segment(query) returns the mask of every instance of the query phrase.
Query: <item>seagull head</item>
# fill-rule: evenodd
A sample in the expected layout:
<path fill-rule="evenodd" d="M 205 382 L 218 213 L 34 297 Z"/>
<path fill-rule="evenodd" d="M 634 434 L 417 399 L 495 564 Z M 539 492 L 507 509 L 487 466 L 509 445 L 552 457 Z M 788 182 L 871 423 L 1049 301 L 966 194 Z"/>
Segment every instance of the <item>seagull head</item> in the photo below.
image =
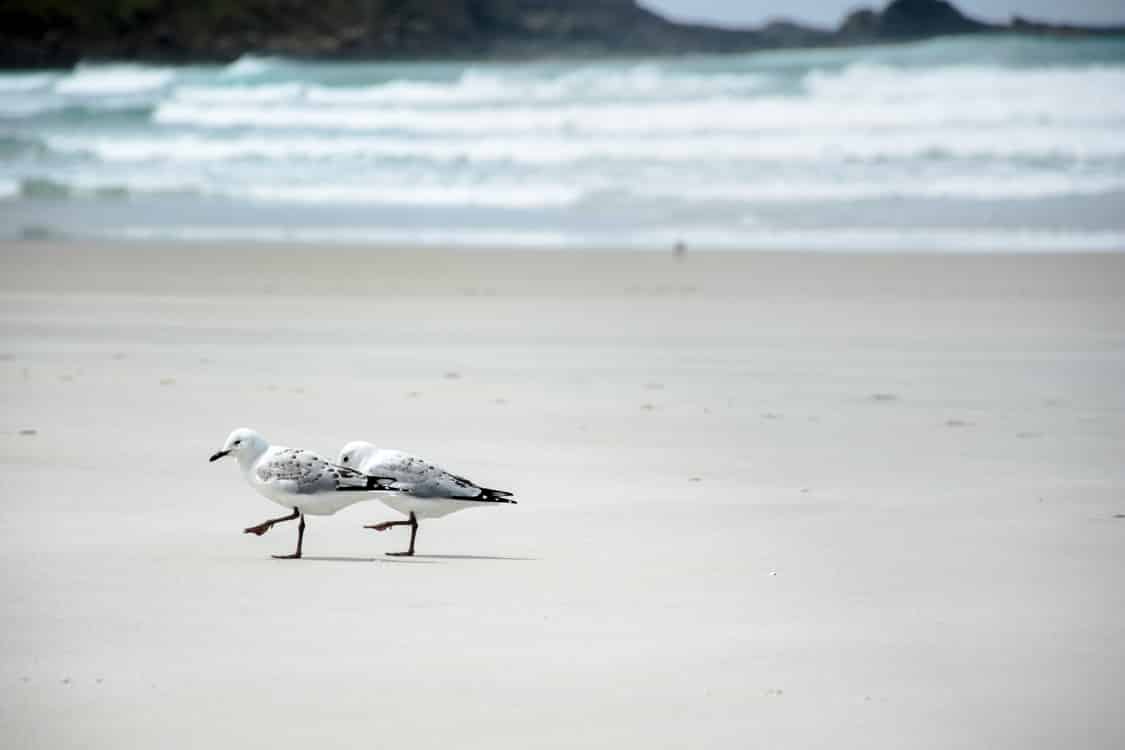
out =
<path fill-rule="evenodd" d="M 232 454 L 241 460 L 259 456 L 268 446 L 267 441 L 259 434 L 251 429 L 240 428 L 231 432 L 225 442 L 223 449 L 210 456 L 209 461 L 213 462 Z"/>
<path fill-rule="evenodd" d="M 336 464 L 360 471 L 362 466 L 375 452 L 376 448 L 373 444 L 362 441 L 354 441 L 348 443 L 341 449 Z"/>

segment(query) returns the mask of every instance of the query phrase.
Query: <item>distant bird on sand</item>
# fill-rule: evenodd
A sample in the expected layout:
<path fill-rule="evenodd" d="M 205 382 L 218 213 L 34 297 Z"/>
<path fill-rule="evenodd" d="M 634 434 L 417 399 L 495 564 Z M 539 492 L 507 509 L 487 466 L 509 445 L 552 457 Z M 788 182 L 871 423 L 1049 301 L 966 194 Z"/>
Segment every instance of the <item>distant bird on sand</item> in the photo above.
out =
<path fill-rule="evenodd" d="M 222 449 L 208 459 L 213 462 L 230 455 L 237 458 L 244 477 L 253 489 L 282 506 L 293 509 L 290 515 L 268 520 L 243 531 L 260 536 L 278 523 L 299 519 L 297 548 L 291 555 L 272 555 L 278 559 L 298 559 L 302 557 L 302 546 L 306 515 L 327 516 L 357 502 L 393 493 L 387 489 L 396 479 L 388 477 L 370 476 L 348 468 L 334 465 L 310 451 L 270 445 L 266 439 L 252 429 L 235 429 L 228 437 Z"/>
<path fill-rule="evenodd" d="M 383 503 L 406 516 L 409 520 L 388 522 L 365 526 L 380 532 L 396 526 L 411 526 L 410 544 L 408 551 L 387 553 L 398 556 L 414 556 L 419 519 L 436 518 L 469 508 L 517 503 L 510 492 L 482 487 L 467 479 L 450 473 L 440 467 L 401 451 L 377 448 L 370 443 L 359 441 L 349 443 L 341 450 L 337 463 L 345 468 L 356 469 L 375 480 L 392 477 L 395 481 L 388 487 L 402 491 L 398 494 L 384 493 L 377 496 Z"/>

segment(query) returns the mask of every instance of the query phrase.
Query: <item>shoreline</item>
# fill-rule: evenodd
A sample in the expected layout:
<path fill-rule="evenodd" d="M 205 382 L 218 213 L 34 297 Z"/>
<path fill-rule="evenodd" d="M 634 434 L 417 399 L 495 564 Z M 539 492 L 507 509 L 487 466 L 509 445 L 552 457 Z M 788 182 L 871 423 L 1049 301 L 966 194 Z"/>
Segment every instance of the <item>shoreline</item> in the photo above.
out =
<path fill-rule="evenodd" d="M 384 295 L 470 294 L 475 290 L 524 296 L 555 289 L 616 294 L 647 290 L 692 295 L 740 296 L 750 292 L 770 297 L 798 295 L 806 290 L 854 295 L 868 293 L 918 294 L 921 301 L 942 293 L 981 296 L 1010 293 L 1011 284 L 1021 284 L 1027 293 L 1065 290 L 1064 285 L 1087 285 L 1091 291 L 1114 287 L 1113 274 L 1125 274 L 1125 252 L 913 252 L 909 253 L 763 250 L 729 251 L 689 250 L 684 253 L 627 249 L 520 249 L 349 244 L 193 242 L 0 241 L 0 262 L 5 268 L 0 290 L 27 292 L 36 288 L 96 291 L 104 284 L 107 290 L 199 295 L 240 290 L 251 278 L 257 282 L 252 290 L 276 295 L 365 294 L 376 291 Z M 371 278 L 388 280 L 388 284 L 372 288 Z M 151 278 L 162 277 L 163 287 L 152 288 Z M 1008 284 L 996 287 L 994 277 L 1005 276 Z"/>

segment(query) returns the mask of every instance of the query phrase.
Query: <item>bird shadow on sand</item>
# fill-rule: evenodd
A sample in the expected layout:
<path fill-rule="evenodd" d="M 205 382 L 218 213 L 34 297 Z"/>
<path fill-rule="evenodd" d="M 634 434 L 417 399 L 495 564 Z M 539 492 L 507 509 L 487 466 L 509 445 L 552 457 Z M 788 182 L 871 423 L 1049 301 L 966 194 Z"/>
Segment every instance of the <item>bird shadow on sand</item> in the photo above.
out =
<path fill-rule="evenodd" d="M 380 557 L 360 557 L 338 556 L 305 556 L 301 559 L 308 561 L 331 562 L 396 563 L 406 563 L 431 564 L 438 561 L 428 560 L 421 560 L 410 558 Z"/>
<path fill-rule="evenodd" d="M 422 555 L 416 554 L 413 559 L 446 560 L 480 560 L 503 561 L 536 561 L 540 558 L 531 557 L 509 556 L 466 555 L 446 554 L 430 554 Z"/>

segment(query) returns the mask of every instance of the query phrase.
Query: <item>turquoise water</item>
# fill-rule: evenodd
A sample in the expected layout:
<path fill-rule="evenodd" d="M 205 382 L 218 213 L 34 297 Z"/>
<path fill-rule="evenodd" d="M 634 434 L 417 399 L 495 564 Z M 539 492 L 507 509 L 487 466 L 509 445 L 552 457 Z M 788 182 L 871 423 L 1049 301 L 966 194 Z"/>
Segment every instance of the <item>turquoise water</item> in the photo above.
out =
<path fill-rule="evenodd" d="M 81 65 L 73 71 L 0 73 L 0 236 L 102 236 L 207 240 L 244 239 L 538 246 L 668 247 L 677 242 L 722 248 L 913 249 L 980 250 L 1125 249 L 1125 40 L 1049 40 L 1007 36 L 940 40 L 901 46 L 625 61 L 461 64 L 308 63 L 252 56 L 224 66 Z"/>

